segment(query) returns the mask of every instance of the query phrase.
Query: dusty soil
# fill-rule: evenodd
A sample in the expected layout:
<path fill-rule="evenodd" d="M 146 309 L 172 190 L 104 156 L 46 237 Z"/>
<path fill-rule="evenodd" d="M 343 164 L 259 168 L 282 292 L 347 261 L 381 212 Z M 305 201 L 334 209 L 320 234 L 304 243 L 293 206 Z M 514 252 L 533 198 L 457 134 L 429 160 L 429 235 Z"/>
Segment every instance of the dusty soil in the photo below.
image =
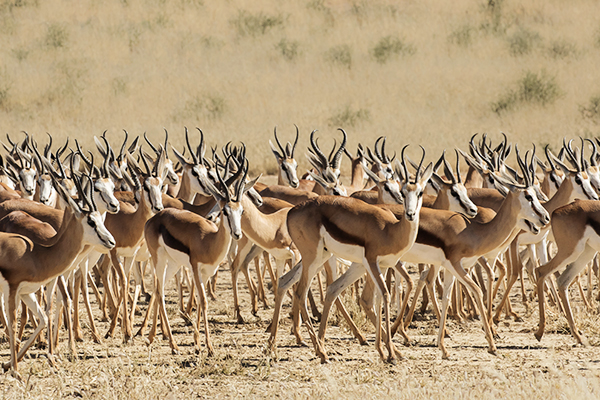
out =
<path fill-rule="evenodd" d="M 537 303 L 531 301 L 529 310 L 523 306 L 519 289 L 514 288 L 512 298 L 516 311 L 523 316 L 523 323 L 505 319 L 499 325 L 498 356 L 489 355 L 480 321 L 448 322 L 451 338 L 446 342 L 451 354 L 450 360 L 443 360 L 435 344 L 437 322 L 431 311 L 419 317 L 408 330 L 415 346 L 404 347 L 399 336 L 394 339 L 404 358 L 396 365 L 383 364 L 374 348 L 374 331 L 348 293 L 344 299 L 359 326 L 368 334 L 369 346 L 360 346 L 336 314 L 332 315 L 325 344 L 332 358 L 331 364 L 321 365 L 311 348 L 296 346 L 294 337 L 290 335 L 289 300 L 284 306 L 277 362 L 265 356 L 266 332 L 273 310 L 260 308 L 256 317 L 249 313 L 250 304 L 245 284 L 240 278 L 243 314 L 247 322 L 239 326 L 233 319 L 230 273 L 227 267 L 221 267 L 218 280 L 217 299 L 209 304 L 210 326 L 216 355 L 208 359 L 205 349 L 197 356 L 194 351 L 192 330 L 177 313 L 175 289 L 168 290 L 167 305 L 176 339 L 181 351 L 180 355 L 172 355 L 167 341 L 159 335 L 152 346 L 147 346 L 144 338 L 136 338 L 132 345 L 123 345 L 119 327 L 116 337 L 98 345 L 91 342 L 84 314 L 82 320 L 86 341 L 77 344 L 77 359 L 69 362 L 65 331 L 61 333 L 60 360 L 56 369 L 50 367 L 43 350 L 32 349 L 19 366 L 23 381 L 19 381 L 8 374 L 0 375 L 0 392 L 3 398 L 182 398 L 271 397 L 300 398 L 379 398 L 383 396 L 395 398 L 486 398 L 491 397 L 546 398 L 560 395 L 570 398 L 598 398 L 600 394 L 600 332 L 597 313 L 584 310 L 577 290 L 571 290 L 577 320 L 591 345 L 586 347 L 575 347 L 565 319 L 550 309 L 547 333 L 539 343 L 532 333 L 537 326 Z M 9 357 L 8 344 L 4 336 L 0 348 L 0 358 L 5 362 Z M 108 329 L 108 322 L 98 322 L 102 334 Z M 92 295 L 97 322 L 101 315 Z M 142 302 L 141 308 L 145 313 L 146 303 Z M 143 318 L 137 316 L 136 326 Z"/>

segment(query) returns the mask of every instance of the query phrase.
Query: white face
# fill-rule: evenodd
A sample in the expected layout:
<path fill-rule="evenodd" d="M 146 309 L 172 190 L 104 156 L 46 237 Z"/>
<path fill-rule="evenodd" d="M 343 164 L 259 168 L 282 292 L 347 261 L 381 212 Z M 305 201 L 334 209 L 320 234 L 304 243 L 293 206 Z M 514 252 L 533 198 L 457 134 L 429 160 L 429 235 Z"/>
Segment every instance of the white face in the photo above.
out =
<path fill-rule="evenodd" d="M 144 180 L 143 193 L 145 197 L 146 204 L 150 206 L 152 213 L 156 213 L 160 211 L 164 208 L 162 201 L 162 179 L 155 177 L 149 177 Z"/>
<path fill-rule="evenodd" d="M 415 183 L 408 183 L 404 185 L 401 192 L 402 194 L 405 210 L 405 216 L 408 221 L 414 221 L 418 214 L 422 205 L 422 201 L 425 188 L 425 185 L 420 182 Z"/>
<path fill-rule="evenodd" d="M 393 179 L 382 182 L 380 189 L 382 192 L 382 199 L 385 204 L 403 204 L 403 198 L 401 192 L 401 185 L 397 180 Z"/>
<path fill-rule="evenodd" d="M 98 179 L 94 181 L 94 200 L 97 205 L 98 209 L 100 213 L 107 212 L 113 214 L 118 213 L 120 208 L 120 204 L 114 195 L 115 186 L 112 180 L 105 178 Z"/>
<path fill-rule="evenodd" d="M 166 173 L 166 180 L 169 184 L 174 186 L 179 184 L 179 178 L 174 169 L 173 163 L 170 159 L 166 159 L 164 168 Z"/>
<path fill-rule="evenodd" d="M 457 183 L 451 185 L 448 191 L 449 206 L 449 210 L 467 215 L 467 216 L 472 218 L 477 215 L 477 207 L 471 200 L 468 196 L 466 189 L 462 183 Z"/>
<path fill-rule="evenodd" d="M 20 171 L 19 174 L 21 189 L 26 196 L 31 197 L 35 194 L 36 186 L 35 177 L 36 179 L 36 170 L 32 168 L 25 168 Z"/>
<path fill-rule="evenodd" d="M 40 176 L 38 180 L 39 188 L 39 199 L 42 204 L 47 205 L 51 204 L 55 198 L 56 194 L 52 181 L 49 175 L 44 174 Z"/>
<path fill-rule="evenodd" d="M 208 171 L 204 165 L 194 165 L 193 167 L 184 169 L 184 173 L 188 172 L 188 176 L 192 192 L 195 193 L 199 193 L 205 196 L 213 196 L 210 192 L 205 186 L 203 182 L 208 181 Z"/>
<path fill-rule="evenodd" d="M 569 179 L 573 187 L 573 191 L 571 195 L 571 201 L 576 199 L 580 199 L 599 200 L 598 196 L 596 192 L 593 188 L 591 184 L 589 175 L 585 172 L 579 172 L 575 174 L 571 174 L 565 179 Z"/>
<path fill-rule="evenodd" d="M 240 202 L 230 202 L 224 205 L 222 210 L 222 214 L 224 219 L 224 223 L 228 226 L 229 232 L 233 239 L 237 240 L 241 239 L 242 235 L 241 223 L 241 219 L 243 212 L 243 208 Z"/>
<path fill-rule="evenodd" d="M 600 170 L 598 167 L 590 166 L 586 171 L 588 175 L 590 182 L 592 186 L 595 190 L 596 192 L 600 191 Z"/>
<path fill-rule="evenodd" d="M 298 188 L 299 184 L 299 180 L 297 176 L 297 163 L 295 159 L 291 158 L 286 158 L 281 161 L 280 168 L 280 173 L 287 185 L 293 188 Z"/>
<path fill-rule="evenodd" d="M 83 235 L 83 243 L 95 246 L 101 246 L 107 249 L 112 249 L 116 245 L 115 240 L 111 233 L 105 228 L 102 217 L 98 211 L 92 211 L 94 212 L 84 214 L 82 222 L 84 234 Z"/>
<path fill-rule="evenodd" d="M 565 175 L 563 171 L 557 170 L 552 170 L 548 175 L 547 177 L 550 181 L 548 197 L 551 198 L 556 192 L 564 180 L 565 179 Z"/>
<path fill-rule="evenodd" d="M 529 188 L 519 190 L 518 194 L 521 207 L 520 212 L 520 217 L 530 222 L 530 223 L 540 227 L 546 226 L 550 221 L 550 217 L 547 211 L 540 203 L 532 187 L 527 187 Z"/>

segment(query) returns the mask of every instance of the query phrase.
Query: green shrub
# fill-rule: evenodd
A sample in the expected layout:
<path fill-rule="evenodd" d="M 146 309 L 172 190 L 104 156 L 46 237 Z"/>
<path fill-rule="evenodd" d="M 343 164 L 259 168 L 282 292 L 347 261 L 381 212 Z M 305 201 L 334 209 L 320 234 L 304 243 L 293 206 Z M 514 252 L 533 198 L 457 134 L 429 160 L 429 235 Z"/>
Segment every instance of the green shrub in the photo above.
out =
<path fill-rule="evenodd" d="M 199 95 L 194 97 L 187 101 L 181 110 L 175 113 L 173 119 L 177 122 L 189 119 L 198 119 L 207 118 L 213 120 L 220 119 L 226 111 L 227 106 L 224 98 L 218 95 L 212 94 L 205 95 Z"/>
<path fill-rule="evenodd" d="M 268 15 L 261 12 L 257 14 L 251 14 L 245 11 L 240 11 L 235 19 L 231 20 L 231 23 L 235 28 L 240 36 L 249 36 L 254 37 L 266 34 L 267 32 L 276 27 L 279 27 L 283 25 L 284 19 L 282 15 Z"/>
<path fill-rule="evenodd" d="M 395 56 L 402 55 L 407 55 L 414 54 L 416 50 L 415 50 L 414 46 L 405 43 L 397 37 L 391 36 L 387 36 L 379 40 L 379 41 L 371 51 L 372 55 L 378 63 L 382 64 L 386 62 L 391 58 Z"/>
<path fill-rule="evenodd" d="M 331 117 L 328 121 L 330 126 L 337 127 L 354 127 L 363 122 L 368 122 L 370 119 L 370 111 L 366 109 L 361 109 L 355 110 L 349 105 L 348 105 L 340 111 Z"/>
<path fill-rule="evenodd" d="M 289 41 L 284 38 L 277 43 L 275 47 L 280 52 L 284 59 L 289 60 L 287 61 L 292 61 L 298 57 L 300 53 L 299 47 L 299 43 L 296 41 Z"/>
<path fill-rule="evenodd" d="M 509 45 L 509 51 L 511 55 L 516 56 L 526 55 L 532 52 L 534 48 L 541 40 L 540 36 L 535 32 L 530 31 L 525 29 L 521 29 L 511 35 L 508 39 Z"/>
<path fill-rule="evenodd" d="M 498 101 L 492 103 L 492 110 L 498 114 L 514 109 L 520 104 L 526 103 L 537 104 L 544 106 L 555 101 L 562 93 L 556 82 L 554 77 L 548 76 L 544 71 L 537 74 L 529 71 L 517 82 L 517 89 L 507 91 Z"/>
<path fill-rule="evenodd" d="M 348 45 L 341 45 L 330 48 L 325 55 L 326 60 L 333 64 L 345 67 L 350 69 L 352 65 L 352 48 Z"/>
<path fill-rule="evenodd" d="M 69 38 L 69 34 L 65 26 L 57 23 L 53 23 L 48 26 L 46 31 L 45 42 L 46 46 L 53 48 L 61 48 L 66 47 Z"/>

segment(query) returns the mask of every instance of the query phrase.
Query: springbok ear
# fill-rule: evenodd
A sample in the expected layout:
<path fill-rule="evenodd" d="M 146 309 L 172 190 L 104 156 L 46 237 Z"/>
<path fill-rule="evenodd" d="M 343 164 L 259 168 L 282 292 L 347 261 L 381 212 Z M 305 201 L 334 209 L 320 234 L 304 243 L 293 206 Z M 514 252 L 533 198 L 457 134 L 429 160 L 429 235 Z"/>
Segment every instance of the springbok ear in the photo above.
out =
<path fill-rule="evenodd" d="M 430 162 L 428 166 L 425 169 L 420 175 L 418 178 L 419 182 L 423 185 L 426 185 L 433 173 L 433 163 Z"/>
<path fill-rule="evenodd" d="M 143 174 L 142 170 L 137 162 L 128 151 L 125 154 L 128 167 L 139 177 L 143 176 Z"/>
<path fill-rule="evenodd" d="M 157 160 L 156 159 L 156 164 L 155 168 L 157 177 L 158 176 L 160 172 L 160 177 L 163 183 L 165 179 L 168 172 L 166 168 L 166 154 L 165 150 L 162 146 L 162 144 L 160 144 L 160 154 Z"/>
<path fill-rule="evenodd" d="M 275 147 L 271 141 L 272 140 L 269 140 L 269 144 L 273 153 L 275 156 L 278 162 L 283 159 L 283 157 Z"/>
<path fill-rule="evenodd" d="M 324 188 L 327 189 L 329 188 L 329 183 L 324 180 L 319 174 L 316 174 L 311 171 L 308 171 L 309 175 L 318 183 Z"/>
<path fill-rule="evenodd" d="M 444 186 L 448 184 L 438 175 L 438 174 L 434 172 L 431 177 L 431 178 L 430 182 L 436 191 L 438 191 Z"/>
<path fill-rule="evenodd" d="M 186 159 L 184 155 L 179 152 L 176 148 L 171 145 L 170 145 L 173 152 L 177 160 L 182 166 L 187 165 L 191 165 Z"/>
<path fill-rule="evenodd" d="M 261 174 L 252 180 L 245 183 L 244 189 L 244 193 L 245 193 L 251 189 L 261 177 L 263 175 Z"/>
<path fill-rule="evenodd" d="M 106 158 L 107 156 L 107 151 L 109 150 L 105 150 L 102 144 L 99 139 L 95 136 L 94 137 L 94 141 L 98 150 L 102 157 Z"/>
<path fill-rule="evenodd" d="M 553 159 L 553 161 L 566 175 L 569 174 L 576 173 L 577 171 L 571 169 L 559 159 L 555 157 L 551 152 L 550 154 Z"/>
<path fill-rule="evenodd" d="M 489 174 L 489 175 L 499 185 L 495 185 L 496 189 L 502 194 L 505 196 L 507 192 L 505 194 L 505 190 L 500 189 L 504 187 L 508 188 L 511 191 L 515 191 L 524 189 L 524 187 L 516 184 L 510 181 L 506 178 L 501 176 L 494 172 Z"/>
<path fill-rule="evenodd" d="M 377 184 L 381 183 L 381 180 L 377 174 L 376 174 L 363 164 L 361 164 L 363 168 L 364 171 L 371 180 L 373 180 L 374 183 Z"/>
<path fill-rule="evenodd" d="M 459 152 L 463 157 L 469 166 L 476 170 L 477 171 L 481 174 L 484 174 L 484 171 L 480 163 L 473 158 L 469 155 L 460 149 L 457 149 Z"/>
<path fill-rule="evenodd" d="M 63 186 L 55 179 L 53 175 L 51 175 L 54 187 L 57 192 L 62 200 L 66 203 L 68 207 L 70 207 L 77 219 L 81 219 L 83 214 L 81 210 L 77 204 L 66 192 Z M 78 195 L 83 196 L 81 193 Z"/>

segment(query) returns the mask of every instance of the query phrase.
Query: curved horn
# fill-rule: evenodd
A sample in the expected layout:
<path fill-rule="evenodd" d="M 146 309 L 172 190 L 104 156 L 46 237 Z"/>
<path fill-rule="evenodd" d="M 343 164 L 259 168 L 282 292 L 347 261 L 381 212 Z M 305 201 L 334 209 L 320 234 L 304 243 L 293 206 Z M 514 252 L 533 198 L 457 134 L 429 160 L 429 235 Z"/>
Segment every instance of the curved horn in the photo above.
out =
<path fill-rule="evenodd" d="M 442 156 L 442 160 L 444 165 L 444 172 L 447 178 L 451 180 L 453 184 L 456 184 L 457 182 L 456 178 L 449 164 L 446 159 L 445 154 L 445 149 Z"/>
<path fill-rule="evenodd" d="M 332 168 L 339 169 L 340 167 L 341 161 L 341 157 L 344 149 L 345 149 L 347 142 L 347 135 L 344 129 L 340 128 L 337 130 L 340 130 L 343 134 L 343 139 L 338 150 L 337 151 L 334 155 L 331 164 Z"/>
<path fill-rule="evenodd" d="M 123 156 L 126 145 L 128 138 L 128 133 L 125 129 L 123 130 L 125 134 L 125 138 L 121 147 L 119 155 L 119 161 L 121 161 L 123 160 Z"/>
<path fill-rule="evenodd" d="M 462 183 L 462 179 L 460 171 L 460 159 L 459 155 L 458 150 L 455 149 L 456 157 L 456 172 L 458 183 Z"/>
<path fill-rule="evenodd" d="M 549 153 L 549 144 L 547 144 L 544 149 L 546 157 L 549 163 L 552 170 L 556 170 L 556 166 L 553 161 L 552 158 Z"/>
<path fill-rule="evenodd" d="M 295 126 L 296 128 L 296 135 L 295 140 L 292 146 L 290 157 L 290 158 L 294 158 L 294 153 L 299 137 L 299 129 L 296 124 Z"/>
<path fill-rule="evenodd" d="M 165 133 L 165 137 L 164 150 L 166 156 L 168 159 L 168 132 L 166 128 L 164 128 Z"/>
<path fill-rule="evenodd" d="M 420 161 L 419 165 L 417 169 L 415 179 L 415 183 L 420 179 L 421 171 L 421 170 L 425 156 L 425 150 L 423 146 L 419 145 L 421 147 L 422 151 L 422 157 Z"/>
<path fill-rule="evenodd" d="M 143 135 L 145 140 L 154 152 L 158 155 L 159 153 L 158 149 L 153 145 L 147 137 L 147 133 L 145 131 Z"/>
<path fill-rule="evenodd" d="M 150 176 L 152 173 L 147 162 L 145 157 L 142 152 L 142 150 L 140 147 L 139 151 L 140 157 L 144 165 L 146 171 L 146 175 Z"/>
<path fill-rule="evenodd" d="M 203 132 L 200 128 L 196 127 L 200 134 L 200 142 L 198 146 L 197 147 L 197 155 L 196 153 L 197 159 L 201 160 L 202 162 L 204 157 L 205 151 L 205 147 L 204 136 Z"/>
<path fill-rule="evenodd" d="M 310 142 L 316 154 L 319 158 L 321 160 L 322 168 L 325 169 L 329 164 L 327 157 L 324 154 L 319 148 L 315 141 L 314 137 L 314 133 L 318 131 L 314 129 L 311 133 L 310 138 Z"/>
<path fill-rule="evenodd" d="M 405 182 L 407 182 L 409 181 L 409 177 L 404 154 L 405 150 L 408 146 L 408 144 L 404 146 L 401 152 L 402 165 L 404 170 L 404 176 Z"/>
<path fill-rule="evenodd" d="M 596 157 L 598 152 L 597 147 L 595 142 L 587 138 L 585 140 L 589 142 L 592 146 L 592 154 L 590 158 L 590 165 L 594 166 L 594 167 L 598 166 Z"/>
<path fill-rule="evenodd" d="M 188 130 L 186 126 L 185 128 L 185 134 L 186 142 L 188 149 L 189 150 L 193 161 L 195 165 L 198 165 L 199 163 L 195 152 L 192 149 L 189 140 Z"/>
<path fill-rule="evenodd" d="M 281 152 L 281 158 L 284 158 L 286 155 L 286 153 L 279 140 L 276 131 L 276 127 L 274 127 L 274 136 L 277 144 Z"/>
<path fill-rule="evenodd" d="M 374 147 L 374 152 L 377 158 L 383 163 L 385 163 L 385 161 L 380 152 L 378 149 L 378 143 L 385 138 L 383 137 L 385 136 L 380 136 L 376 141 Z M 383 145 L 382 146 L 383 148 Z"/>

